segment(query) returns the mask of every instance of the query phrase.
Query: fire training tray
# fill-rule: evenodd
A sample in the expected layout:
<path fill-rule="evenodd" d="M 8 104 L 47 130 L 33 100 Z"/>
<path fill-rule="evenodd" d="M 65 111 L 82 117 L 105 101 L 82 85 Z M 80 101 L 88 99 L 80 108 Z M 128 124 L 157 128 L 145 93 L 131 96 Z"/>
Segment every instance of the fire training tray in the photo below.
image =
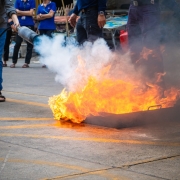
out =
<path fill-rule="evenodd" d="M 132 127 L 141 125 L 152 124 L 158 124 L 171 122 L 175 122 L 180 121 L 180 105 L 175 105 L 174 107 L 157 109 L 155 110 L 151 110 L 135 112 L 124 114 L 116 114 L 100 113 L 99 116 L 88 116 L 84 122 L 85 123 L 100 126 L 108 127 L 113 128 L 121 128 Z"/>

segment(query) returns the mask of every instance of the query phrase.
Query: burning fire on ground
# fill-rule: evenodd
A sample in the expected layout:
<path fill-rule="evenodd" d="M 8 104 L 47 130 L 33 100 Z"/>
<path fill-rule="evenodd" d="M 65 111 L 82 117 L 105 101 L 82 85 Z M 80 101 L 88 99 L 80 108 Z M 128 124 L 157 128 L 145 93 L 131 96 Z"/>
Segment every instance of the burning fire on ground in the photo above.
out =
<path fill-rule="evenodd" d="M 82 89 L 77 88 L 76 92 L 68 92 L 65 88 L 58 96 L 54 96 L 49 99 L 49 104 L 52 111 L 56 120 L 61 120 L 63 121 L 70 120 L 75 123 L 80 123 L 84 120 L 90 115 L 98 116 L 102 112 L 116 114 L 121 114 L 140 111 L 145 111 L 149 109 L 149 107 L 153 107 L 156 105 L 160 105 L 164 108 L 171 107 L 175 104 L 179 91 L 174 88 L 169 89 L 164 92 L 164 98 L 161 94 L 162 92 L 160 87 L 156 85 L 151 85 L 151 87 L 145 89 L 140 87 L 140 82 L 134 82 L 131 80 L 127 81 L 109 76 L 111 69 L 111 65 L 110 65 L 100 71 L 100 79 L 92 76 L 87 77 L 87 82 Z M 83 75 L 84 70 L 82 70 L 84 66 L 83 60 L 79 57 L 79 68 L 76 70 Z M 157 79 L 163 75 L 158 75 Z M 118 73 L 121 74 L 121 72 Z"/>
<path fill-rule="evenodd" d="M 46 37 L 41 37 L 40 44 L 36 45 L 34 49 L 41 54 L 40 62 L 44 64 L 52 71 L 56 73 L 56 81 L 62 84 L 65 88 L 59 95 L 51 97 L 49 100 L 49 104 L 56 120 L 61 120 L 63 121 L 70 120 L 76 123 L 80 123 L 91 115 L 97 116 L 103 113 L 121 114 L 140 111 L 147 111 L 149 107 L 161 104 L 162 108 L 171 107 L 176 103 L 179 91 L 174 88 L 169 89 L 164 92 L 164 96 L 163 97 L 161 88 L 148 80 L 143 74 L 149 72 L 142 68 L 137 70 L 132 62 L 131 62 L 129 54 L 122 55 L 114 53 L 109 49 L 105 41 L 101 39 L 98 40 L 92 44 L 88 42 L 82 47 L 77 46 L 72 42 L 64 46 L 64 36 L 56 36 L 53 40 Z M 153 56 L 152 51 L 145 50 L 142 55 L 142 60 L 138 59 L 137 63 L 147 62 L 148 56 L 152 56 L 152 58 L 157 59 L 159 58 L 158 54 L 154 55 Z M 163 75 L 162 73 L 157 75 L 155 82 L 159 82 Z M 153 69 L 148 67 L 149 71 Z"/>

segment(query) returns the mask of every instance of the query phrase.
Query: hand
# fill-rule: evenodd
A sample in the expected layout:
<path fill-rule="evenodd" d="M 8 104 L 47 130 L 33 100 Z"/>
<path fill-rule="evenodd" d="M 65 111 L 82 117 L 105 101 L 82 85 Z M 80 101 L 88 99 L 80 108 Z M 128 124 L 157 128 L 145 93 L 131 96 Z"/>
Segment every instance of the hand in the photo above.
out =
<path fill-rule="evenodd" d="M 100 15 L 102 14 L 98 15 L 98 24 L 99 28 L 103 28 L 106 23 L 106 20 L 105 15 Z"/>
<path fill-rule="evenodd" d="M 68 21 L 73 28 L 74 26 L 75 28 L 76 24 L 77 15 L 73 13 L 70 17 Z"/>
<path fill-rule="evenodd" d="M 39 20 L 40 20 L 41 17 L 39 13 L 37 16 L 38 21 Z"/>
<path fill-rule="evenodd" d="M 19 21 L 16 14 L 12 14 L 12 16 L 11 17 L 14 23 L 15 24 L 11 26 L 12 29 L 17 32 L 17 27 L 20 26 L 19 23 Z"/>
<path fill-rule="evenodd" d="M 39 34 L 40 34 L 39 30 L 37 28 L 36 33 Z"/>
<path fill-rule="evenodd" d="M 80 18 L 80 16 L 77 16 L 76 20 L 76 24 Z"/>
<path fill-rule="evenodd" d="M 18 31 L 18 27 L 21 25 L 18 24 L 15 24 L 11 25 L 11 27 L 16 33 Z"/>
<path fill-rule="evenodd" d="M 8 19 L 8 23 L 12 22 L 12 19 Z"/>

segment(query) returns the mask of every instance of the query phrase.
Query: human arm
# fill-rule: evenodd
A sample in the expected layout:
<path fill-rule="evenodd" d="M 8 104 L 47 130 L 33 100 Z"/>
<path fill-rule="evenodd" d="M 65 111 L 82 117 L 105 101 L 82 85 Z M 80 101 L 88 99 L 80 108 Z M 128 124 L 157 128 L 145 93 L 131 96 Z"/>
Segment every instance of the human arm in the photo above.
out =
<path fill-rule="evenodd" d="M 5 6 L 6 12 L 9 18 L 13 15 L 11 14 L 16 14 L 16 11 L 14 7 L 13 6 L 13 5 L 12 1 L 6 0 L 5 1 Z"/>
<path fill-rule="evenodd" d="M 11 18 L 14 23 L 15 24 L 11 26 L 16 32 L 17 30 L 18 25 L 19 27 L 19 21 L 17 17 L 15 7 L 14 9 L 12 1 L 6 0 L 5 1 L 5 7 L 8 17 Z"/>
<path fill-rule="evenodd" d="M 19 25 L 19 21 L 16 14 L 12 14 L 11 18 L 14 23 L 14 27 L 17 28 Z M 12 28 L 13 28 L 13 27 L 12 26 Z"/>
<path fill-rule="evenodd" d="M 34 12 L 34 9 L 30 9 L 29 11 L 22 11 L 18 9 L 16 9 L 17 15 L 20 16 L 33 16 Z"/>
<path fill-rule="evenodd" d="M 77 19 L 77 15 L 73 13 L 70 17 L 68 21 L 72 27 L 75 27 L 76 25 Z"/>
<path fill-rule="evenodd" d="M 37 15 L 37 20 L 41 21 L 42 20 L 46 19 L 51 18 L 53 17 L 55 12 L 53 10 L 49 10 L 51 11 L 47 14 L 41 14 L 41 13 Z"/>
<path fill-rule="evenodd" d="M 77 18 L 77 17 L 79 13 L 78 6 L 78 2 L 77 2 L 73 10 L 73 12 L 68 21 L 72 27 L 75 27 L 76 26 Z"/>
<path fill-rule="evenodd" d="M 29 5 L 28 8 L 25 8 L 23 11 L 20 7 L 20 4 L 18 0 L 16 0 L 15 4 L 16 12 L 18 16 L 33 16 L 34 15 L 34 11 L 36 7 L 35 4 L 35 0 L 31 0 L 29 1 Z M 27 7 L 28 6 L 24 4 L 24 7 Z"/>
<path fill-rule="evenodd" d="M 78 15 L 79 13 L 78 6 L 78 2 L 77 2 L 73 10 L 73 14 Z"/>
<path fill-rule="evenodd" d="M 99 28 L 103 28 L 106 23 L 106 20 L 105 13 L 107 0 L 98 0 L 98 15 L 99 13 L 98 18 L 98 24 Z"/>
<path fill-rule="evenodd" d="M 44 8 L 43 13 L 41 8 L 40 7 L 42 6 L 38 6 L 37 16 L 37 20 L 39 21 L 54 17 L 54 15 L 57 9 L 56 4 L 53 2 L 51 2 L 50 6 L 50 10 L 48 13 Z"/>

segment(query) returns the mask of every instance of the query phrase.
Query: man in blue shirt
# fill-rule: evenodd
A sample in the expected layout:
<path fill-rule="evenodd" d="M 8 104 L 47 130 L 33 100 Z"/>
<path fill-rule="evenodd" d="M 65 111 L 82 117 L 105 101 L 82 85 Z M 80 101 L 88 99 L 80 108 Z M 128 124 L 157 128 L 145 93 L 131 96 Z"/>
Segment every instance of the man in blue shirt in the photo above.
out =
<path fill-rule="evenodd" d="M 105 14 L 106 4 L 107 0 L 77 0 L 77 2 L 73 11 L 73 13 L 70 17 L 69 21 L 72 26 L 75 27 L 76 25 L 77 34 L 77 40 L 79 44 L 83 44 L 86 40 L 88 40 L 92 42 L 96 40 L 97 38 L 102 37 L 102 29 L 104 26 L 106 22 Z M 77 16 L 80 15 L 80 18 L 78 19 L 77 24 L 76 24 Z"/>
<path fill-rule="evenodd" d="M 19 21 L 21 26 L 25 26 L 31 29 L 32 30 L 34 30 L 34 23 L 33 18 L 32 18 L 35 7 L 35 0 L 16 0 L 15 2 L 15 6 Z M 14 47 L 14 50 L 12 59 L 13 63 L 10 67 L 14 69 L 17 62 L 19 49 L 23 40 L 17 33 L 16 38 L 16 43 Z M 27 43 L 27 50 L 25 60 L 25 64 L 21 67 L 24 68 L 28 68 L 29 66 L 32 55 L 33 45 L 28 42 Z"/>

